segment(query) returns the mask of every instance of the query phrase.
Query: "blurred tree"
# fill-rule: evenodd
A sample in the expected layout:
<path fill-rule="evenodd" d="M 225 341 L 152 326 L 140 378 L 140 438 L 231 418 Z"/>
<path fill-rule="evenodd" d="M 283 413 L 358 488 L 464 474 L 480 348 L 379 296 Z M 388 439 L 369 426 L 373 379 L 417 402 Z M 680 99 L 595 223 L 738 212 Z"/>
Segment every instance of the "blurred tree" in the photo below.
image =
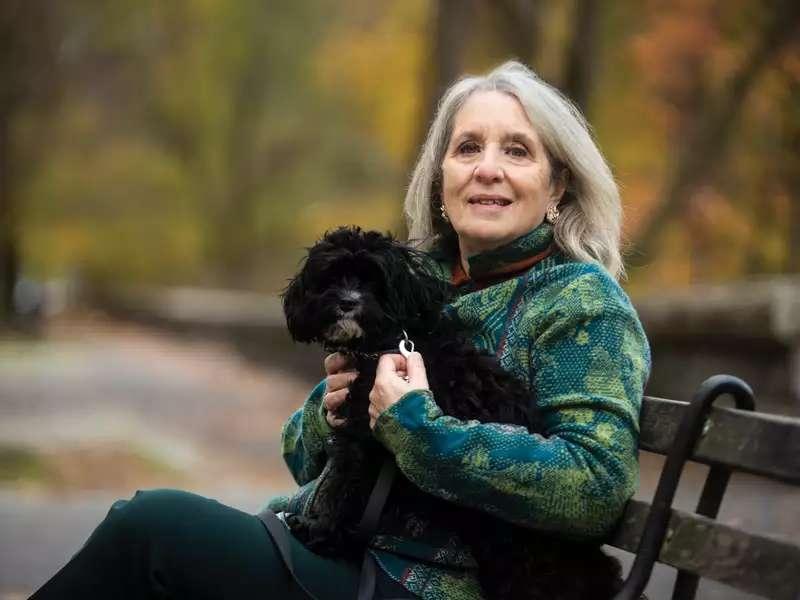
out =
<path fill-rule="evenodd" d="M 20 269 L 18 190 L 21 177 L 31 166 L 23 157 L 16 129 L 22 116 L 50 104 L 55 88 L 54 66 L 57 43 L 56 32 L 56 3 L 50 0 L 8 0 L 0 4 L 0 321 L 10 318 L 13 312 L 13 293 Z"/>
<path fill-rule="evenodd" d="M 103 6 L 89 0 L 77 0 L 64 11 L 67 31 L 62 68 L 67 84 L 47 162 L 27 191 L 25 251 L 43 274 L 52 274 L 76 267 L 94 279 L 187 282 L 249 287 L 273 278 L 298 251 L 290 248 L 302 226 L 305 207 L 325 197 L 346 169 L 360 168 L 356 132 L 347 137 L 339 134 L 347 128 L 337 121 L 315 87 L 311 66 L 321 24 L 325 21 L 324 4 L 305 0 L 264 3 L 257 0 L 159 3 L 123 0 Z M 357 149 L 353 156 L 340 150 L 349 144 Z"/>
<path fill-rule="evenodd" d="M 480 72 L 515 55 L 569 94 L 590 116 L 597 137 L 623 186 L 629 232 L 654 259 L 639 281 L 661 285 L 709 277 L 733 277 L 746 271 L 797 268 L 784 243 L 797 237 L 796 172 L 790 149 L 796 142 L 798 65 L 791 60 L 796 9 L 787 0 L 678 0 L 672 3 L 619 0 L 600 7 L 596 0 L 466 0 L 338 0 L 290 0 L 116 1 L 74 0 L 48 16 L 59 33 L 57 70 L 62 100 L 33 116 L 30 103 L 4 100 L 24 77 L 12 52 L 2 52 L 3 94 L 2 113 L 11 130 L 13 168 L 0 158 L 0 173 L 13 172 L 13 205 L 0 196 L 4 225 L 18 220 L 17 238 L 27 267 L 43 277 L 79 271 L 102 281 L 144 281 L 277 289 L 307 245 L 326 228 L 349 222 L 379 228 L 398 225 L 403 184 L 441 93 L 461 72 Z M 17 27 L 1 40 L 41 51 L 34 27 Z M 5 22 L 48 2 L 12 3 L 0 10 Z M 52 82 L 46 51 L 32 74 Z"/>
<path fill-rule="evenodd" d="M 572 37 L 567 47 L 567 54 L 561 88 L 564 93 L 574 101 L 584 114 L 588 114 L 590 106 L 589 102 L 592 83 L 592 74 L 596 65 L 597 39 L 599 22 L 596 0 L 576 0 Z"/>
<path fill-rule="evenodd" d="M 798 52 L 792 64 L 786 64 L 782 74 L 787 90 L 783 97 L 780 130 L 781 153 L 783 160 L 778 163 L 781 178 L 785 183 L 783 194 L 786 200 L 788 214 L 786 219 L 788 226 L 787 242 L 788 250 L 783 271 L 787 272 L 800 273 L 800 150 L 800 90 L 800 52 Z M 800 51 L 800 42 L 797 47 Z"/>
<path fill-rule="evenodd" d="M 476 0 L 436 0 L 429 3 L 429 19 L 432 38 L 428 43 L 430 58 L 427 63 L 431 68 L 421 69 L 420 83 L 423 93 L 424 103 L 415 126 L 415 135 L 407 159 L 408 165 L 406 169 L 409 172 L 417 158 L 417 154 L 426 136 L 439 100 L 446 89 L 464 70 L 464 61 L 465 47 L 471 38 L 474 25 L 474 15 Z M 402 219 L 398 216 L 398 224 Z"/>
<path fill-rule="evenodd" d="M 540 35 L 542 3 L 540 0 L 499 0 L 495 2 L 484 1 L 486 5 L 497 12 L 500 18 L 495 25 L 502 33 L 508 47 L 506 52 L 517 59 L 528 64 L 535 64 L 540 44 Z"/>
<path fill-rule="evenodd" d="M 711 181 L 723 164 L 737 120 L 746 104 L 746 99 L 761 74 L 790 43 L 795 41 L 800 21 L 800 4 L 794 0 L 775 0 L 767 5 L 762 25 L 755 33 L 755 39 L 735 69 L 716 93 L 709 91 L 710 78 L 703 71 L 706 57 L 701 49 L 687 56 L 685 46 L 683 56 L 687 58 L 676 72 L 675 64 L 670 71 L 689 81 L 672 101 L 680 113 L 677 130 L 673 135 L 676 140 L 676 163 L 664 180 L 659 200 L 647 220 L 647 224 L 636 236 L 636 250 L 640 257 L 652 254 L 660 241 L 660 234 L 671 220 L 687 210 L 687 204 L 700 186 Z"/>

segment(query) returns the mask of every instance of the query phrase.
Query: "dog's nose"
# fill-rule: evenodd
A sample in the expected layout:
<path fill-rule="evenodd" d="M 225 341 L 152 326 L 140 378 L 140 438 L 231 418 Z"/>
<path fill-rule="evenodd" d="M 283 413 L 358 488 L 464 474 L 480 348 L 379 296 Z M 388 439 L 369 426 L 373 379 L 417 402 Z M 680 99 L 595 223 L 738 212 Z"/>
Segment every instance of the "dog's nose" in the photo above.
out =
<path fill-rule="evenodd" d="M 344 299 L 340 300 L 339 305 L 340 310 L 345 313 L 354 310 L 358 305 L 358 301 L 353 299 Z"/>

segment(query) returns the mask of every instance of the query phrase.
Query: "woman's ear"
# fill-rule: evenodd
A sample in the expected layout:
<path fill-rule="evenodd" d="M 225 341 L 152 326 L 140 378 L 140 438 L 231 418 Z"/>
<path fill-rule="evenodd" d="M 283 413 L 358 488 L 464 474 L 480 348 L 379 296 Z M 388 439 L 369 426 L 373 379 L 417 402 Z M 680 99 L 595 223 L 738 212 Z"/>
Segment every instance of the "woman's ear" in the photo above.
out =
<path fill-rule="evenodd" d="M 566 192 L 569 181 L 569 169 L 562 167 L 556 176 L 551 176 L 551 194 L 550 198 L 553 204 L 556 205 L 560 202 Z"/>

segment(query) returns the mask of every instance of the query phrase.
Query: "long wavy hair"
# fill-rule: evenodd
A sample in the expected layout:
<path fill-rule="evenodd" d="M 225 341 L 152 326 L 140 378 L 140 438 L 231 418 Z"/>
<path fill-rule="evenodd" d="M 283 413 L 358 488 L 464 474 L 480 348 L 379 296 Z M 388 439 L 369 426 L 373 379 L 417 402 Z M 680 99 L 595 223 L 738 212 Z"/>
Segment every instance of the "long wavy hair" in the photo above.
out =
<path fill-rule="evenodd" d="M 455 116 L 471 95 L 481 91 L 498 91 L 512 95 L 519 101 L 546 149 L 551 167 L 551 177 L 557 177 L 567 169 L 567 188 L 558 206 L 560 216 L 554 227 L 554 239 L 560 250 L 577 260 L 602 265 L 615 279 L 625 275 L 620 249 L 621 219 L 622 214 L 619 190 L 609 167 L 592 137 L 587 122 L 577 107 L 556 89 L 542 80 L 531 70 L 519 62 L 510 60 L 483 76 L 467 76 L 454 83 L 443 95 L 416 164 L 404 202 L 404 210 L 410 242 L 422 249 L 430 249 L 434 244 L 453 251 L 457 239 L 452 227 L 438 215 L 441 201 L 441 168 L 451 135 Z"/>

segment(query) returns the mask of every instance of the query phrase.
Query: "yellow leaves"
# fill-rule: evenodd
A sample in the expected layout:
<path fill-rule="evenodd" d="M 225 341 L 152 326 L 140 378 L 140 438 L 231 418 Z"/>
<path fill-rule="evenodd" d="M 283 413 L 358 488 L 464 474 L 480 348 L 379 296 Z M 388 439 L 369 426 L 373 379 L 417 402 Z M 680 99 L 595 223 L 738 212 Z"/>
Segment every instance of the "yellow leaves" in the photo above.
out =
<path fill-rule="evenodd" d="M 201 225 L 191 206 L 191 185 L 179 165 L 151 145 L 136 139 L 110 140 L 102 149 L 78 154 L 69 152 L 55 153 L 41 174 L 26 191 L 25 234 L 22 241 L 24 254 L 29 264 L 42 274 L 53 275 L 78 269 L 93 275 L 117 280 L 121 278 L 182 280 L 198 271 L 203 242 Z"/>
<path fill-rule="evenodd" d="M 400 199 L 390 194 L 380 195 L 376 194 L 366 198 L 343 197 L 335 198 L 327 197 L 322 201 L 312 202 L 300 210 L 293 222 L 286 225 L 297 227 L 296 234 L 301 239 L 309 234 L 314 237 L 329 229 L 347 224 L 356 224 L 365 229 L 374 229 L 385 231 L 395 226 L 400 206 Z"/>
<path fill-rule="evenodd" d="M 367 25 L 349 20 L 333 28 L 317 53 L 315 78 L 322 89 L 343 99 L 349 106 L 358 126 L 363 126 L 366 133 L 379 139 L 386 152 L 402 167 L 415 149 L 411 148 L 421 128 L 419 121 L 423 108 L 422 86 L 428 52 L 428 37 L 425 27 L 429 6 L 428 0 L 394 1 L 385 4 L 385 10 Z"/>

